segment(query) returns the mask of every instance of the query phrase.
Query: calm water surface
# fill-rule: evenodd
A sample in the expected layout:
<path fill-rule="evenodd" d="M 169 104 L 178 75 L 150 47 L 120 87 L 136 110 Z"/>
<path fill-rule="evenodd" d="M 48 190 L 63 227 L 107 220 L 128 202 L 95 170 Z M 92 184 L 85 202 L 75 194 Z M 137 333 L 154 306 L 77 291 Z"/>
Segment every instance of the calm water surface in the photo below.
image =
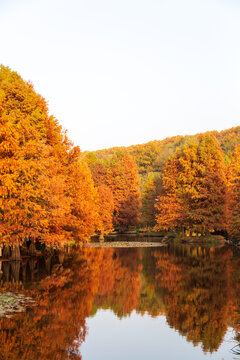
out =
<path fill-rule="evenodd" d="M 38 360 L 42 359 L 57 360 L 90 360 L 181 359 L 185 360 L 190 359 L 240 359 L 239 355 L 233 353 L 232 348 L 238 344 L 237 339 L 240 329 L 240 256 L 228 248 L 206 248 L 185 246 L 164 248 L 88 248 L 67 254 L 53 255 L 45 258 L 27 259 L 20 263 L 1 262 L 1 292 L 6 295 L 20 293 L 25 297 L 34 299 L 35 305 L 28 306 L 24 312 L 14 312 L 14 301 L 12 311 L 5 312 L 0 310 L 0 360 Z"/>

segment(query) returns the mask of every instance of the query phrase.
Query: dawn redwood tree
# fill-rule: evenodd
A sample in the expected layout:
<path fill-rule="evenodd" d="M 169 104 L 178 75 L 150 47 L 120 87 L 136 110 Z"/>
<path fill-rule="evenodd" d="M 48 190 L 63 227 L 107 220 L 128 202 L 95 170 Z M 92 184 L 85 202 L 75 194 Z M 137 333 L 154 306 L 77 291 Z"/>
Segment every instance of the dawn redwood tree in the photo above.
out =
<path fill-rule="evenodd" d="M 123 229 L 127 228 L 130 226 L 135 226 L 139 222 L 140 210 L 140 192 L 138 175 L 136 163 L 134 161 L 131 156 L 123 152 L 119 152 L 111 158 L 109 167 L 107 173 L 107 184 L 110 188 L 112 190 L 114 203 L 114 211 L 113 222 L 116 228 Z"/>
<path fill-rule="evenodd" d="M 44 170 L 39 179 L 39 183 L 42 189 L 41 200 L 45 209 L 46 219 L 44 226 L 41 227 L 41 240 L 48 245 L 53 246 L 64 246 L 71 237 L 71 233 L 65 229 L 70 220 L 72 198 L 68 196 L 68 183 L 67 172 L 68 168 L 56 153 L 53 147 L 49 157 L 46 160 Z"/>
<path fill-rule="evenodd" d="M 227 230 L 231 238 L 238 239 L 240 235 L 240 145 L 237 145 L 231 156 L 231 160 L 228 173 L 229 177 L 228 195 L 227 202 Z"/>
<path fill-rule="evenodd" d="M 30 236 L 33 239 L 39 238 L 48 245 L 59 245 L 63 240 L 64 236 L 60 234 L 65 219 L 70 210 L 70 203 L 66 195 L 66 190 L 68 154 L 72 146 L 56 119 L 48 114 L 48 110 L 45 100 L 35 92 L 32 85 L 23 81 L 19 75 L 7 68 L 2 66 L 0 70 L 0 120 L 1 124 L 0 135 L 0 181 L 1 185 L 0 202 L 1 209 L 0 228 L 1 237 L 3 242 L 16 248 Z"/>
<path fill-rule="evenodd" d="M 181 155 L 180 151 L 177 151 L 174 156 L 170 158 L 167 162 L 163 171 L 162 178 L 163 185 L 162 188 L 162 193 L 158 196 L 158 200 L 155 205 L 156 209 L 156 223 L 157 221 L 156 230 L 169 230 L 181 228 L 181 224 L 183 224 L 184 214 L 184 204 L 181 197 L 179 196 L 178 191 L 180 186 L 178 177 L 181 170 L 180 161 Z"/>
<path fill-rule="evenodd" d="M 98 230 L 100 231 L 100 236 L 101 240 L 104 240 L 104 234 L 108 234 L 110 232 L 114 230 L 113 227 L 113 218 L 114 204 L 113 195 L 111 190 L 108 186 L 101 185 L 97 187 L 97 188 L 99 199 L 99 210 L 100 222 L 100 226 Z"/>
<path fill-rule="evenodd" d="M 112 191 L 114 205 L 113 220 L 114 227 L 120 229 L 126 229 L 130 226 L 134 226 L 139 222 L 141 201 L 140 203 L 140 191 L 138 173 L 136 164 L 132 157 L 123 151 L 120 151 L 110 157 L 102 159 L 98 159 L 96 155 L 92 153 L 87 154 L 86 159 L 91 170 L 95 185 L 96 186 L 106 186 Z"/>
<path fill-rule="evenodd" d="M 206 234 L 215 230 L 223 230 L 225 225 L 226 201 L 227 180 L 226 177 L 226 167 L 224 163 L 224 155 L 216 139 L 211 135 L 207 135 L 199 138 L 199 143 L 191 143 L 178 151 L 168 160 L 163 173 L 163 194 L 158 197 L 159 202 L 156 204 L 157 214 L 157 229 L 163 229 L 167 230 L 171 229 L 186 230 L 197 233 Z"/>
<path fill-rule="evenodd" d="M 97 190 L 94 186 L 94 183 L 92 178 L 91 173 L 87 165 L 84 161 L 78 162 L 74 162 L 69 166 L 68 189 L 68 195 L 71 199 L 71 210 L 70 223 L 66 225 L 67 229 L 73 233 L 74 237 L 80 240 L 87 240 L 89 236 L 95 233 L 101 226 L 101 220 L 99 214 L 99 199 Z"/>
<path fill-rule="evenodd" d="M 193 220 L 197 219 L 199 226 L 198 227 L 201 232 L 207 233 L 214 230 L 219 231 L 225 230 L 226 218 L 226 205 L 227 183 L 227 175 L 226 177 L 227 168 L 224 159 L 224 154 L 219 144 L 219 143 L 213 135 L 205 135 L 200 140 L 198 149 L 198 153 L 200 168 L 199 166 L 197 188 L 200 196 L 197 199 L 197 204 L 194 204 L 193 209 Z"/>
<path fill-rule="evenodd" d="M 45 101 L 38 95 L 34 91 L 32 85 L 23 81 L 17 73 L 11 71 L 7 68 L 2 66 L 0 69 L 0 179 L 1 190 L 0 197 L 0 233 L 2 242 L 17 248 L 22 241 L 28 236 L 39 236 L 41 227 L 45 225 L 45 208 L 42 201 L 39 177 L 45 167 L 44 154 L 48 155 L 48 144 L 43 139 L 47 137 L 45 124 L 47 119 L 47 107 Z"/>
<path fill-rule="evenodd" d="M 13 248 L 13 258 L 19 257 L 19 246 L 29 237 L 34 241 L 38 238 L 42 242 L 52 246 L 61 246 L 75 235 L 80 239 L 90 235 L 99 227 L 98 221 L 98 195 L 93 183 L 90 173 L 86 165 L 79 163 L 80 152 L 77 147 L 73 148 L 72 144 L 56 119 L 48 114 L 48 108 L 44 99 L 35 92 L 32 85 L 24 81 L 16 72 L 12 72 L 9 68 L 1 66 L 0 71 L 0 235 L 2 244 L 9 245 Z"/>

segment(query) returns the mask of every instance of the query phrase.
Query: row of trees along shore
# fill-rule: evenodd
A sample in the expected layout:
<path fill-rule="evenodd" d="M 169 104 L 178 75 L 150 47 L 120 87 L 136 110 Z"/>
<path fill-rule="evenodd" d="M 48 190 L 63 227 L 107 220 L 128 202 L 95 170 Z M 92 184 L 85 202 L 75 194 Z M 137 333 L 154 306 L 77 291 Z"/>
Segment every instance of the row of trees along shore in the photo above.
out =
<path fill-rule="evenodd" d="M 96 173 L 94 163 L 89 167 L 81 153 L 79 147 L 74 147 L 56 119 L 48 114 L 48 108 L 45 100 L 35 92 L 31 83 L 23 81 L 20 75 L 1 65 L 0 72 L 0 229 L 1 249 L 6 257 L 11 253 L 13 260 L 20 257 L 20 245 L 37 242 L 54 248 L 63 246 L 73 241 L 80 242 L 87 240 L 92 235 L 96 233 L 104 234 L 112 231 L 115 227 L 119 228 L 138 223 L 140 200 L 139 182 L 136 165 L 129 155 L 120 153 L 110 159 L 103 170 L 104 181 L 100 180 L 101 174 L 92 176 L 90 168 Z"/>
<path fill-rule="evenodd" d="M 72 242 L 83 242 L 96 233 L 102 236 L 114 230 L 123 230 L 138 226 L 159 230 L 173 230 L 204 235 L 214 232 L 224 232 L 236 240 L 240 232 L 240 209 L 239 205 L 240 189 L 240 127 L 220 132 L 211 132 L 194 136 L 180 136 L 125 148 L 116 148 L 84 153 L 69 140 L 66 133 L 55 118 L 49 115 L 46 101 L 35 92 L 32 84 L 24 81 L 18 74 L 1 65 L 0 70 L 0 225 L 1 248 L 7 256 L 11 253 L 12 258 L 19 258 L 20 245 L 39 243 L 52 247 L 61 247 Z"/>
<path fill-rule="evenodd" d="M 237 136 L 233 137 L 232 141 L 235 145 L 232 151 L 224 152 L 219 141 L 213 133 L 208 133 L 189 137 L 176 146 L 173 155 L 169 150 L 169 156 L 159 171 L 142 172 L 139 167 L 139 175 L 141 182 L 141 226 L 159 231 L 175 231 L 184 233 L 188 235 L 209 235 L 213 233 L 222 234 L 237 241 L 240 235 L 240 146 L 236 141 Z M 99 173 L 102 173 L 101 165 L 110 155 L 105 152 L 98 151 L 93 155 L 98 158 L 93 173 L 99 182 Z M 126 153 L 130 152 L 131 147 L 125 149 Z M 89 153 L 86 155 L 90 158 L 93 154 Z M 115 153 L 122 149 L 116 148 Z M 165 148 L 164 157 L 167 152 Z"/>

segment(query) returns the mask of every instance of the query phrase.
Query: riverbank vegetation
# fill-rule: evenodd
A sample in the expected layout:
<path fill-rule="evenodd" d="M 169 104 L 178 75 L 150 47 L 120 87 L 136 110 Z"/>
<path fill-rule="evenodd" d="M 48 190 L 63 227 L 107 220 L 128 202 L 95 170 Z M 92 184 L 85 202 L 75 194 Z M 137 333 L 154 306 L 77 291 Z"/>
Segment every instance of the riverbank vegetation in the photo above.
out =
<path fill-rule="evenodd" d="M 147 234 L 153 230 L 180 233 L 184 234 L 185 239 L 209 237 L 211 235 L 221 235 L 237 243 L 240 235 L 240 209 L 239 205 L 240 195 L 240 127 L 230 129 L 220 132 L 215 131 L 193 136 L 180 136 L 150 143 L 122 148 L 115 148 L 97 151 L 93 154 L 101 162 L 114 156 L 120 151 L 124 151 L 134 159 L 137 165 L 140 182 L 141 196 L 141 214 L 139 228 Z M 90 157 L 92 153 L 87 153 L 85 157 Z"/>
<path fill-rule="evenodd" d="M 5 256 L 11 255 L 13 259 L 20 259 L 20 246 L 35 248 L 35 244 L 50 247 L 62 247 L 70 243 L 81 243 L 88 240 L 92 235 L 97 234 L 103 239 L 104 235 L 114 230 L 123 231 L 140 228 L 179 232 L 192 236 L 207 235 L 214 233 L 227 235 L 236 241 L 240 234 L 240 210 L 239 206 L 240 192 L 240 127 L 220 132 L 211 132 L 194 136 L 179 136 L 159 141 L 154 141 L 147 144 L 82 153 L 78 146 L 74 146 L 56 119 L 49 113 L 46 101 L 35 92 L 32 84 L 23 80 L 18 74 L 1 65 L 0 72 L 0 237 Z"/>
<path fill-rule="evenodd" d="M 79 147 L 73 146 L 66 133 L 55 118 L 49 115 L 46 101 L 34 91 L 32 84 L 24 81 L 17 73 L 12 71 L 8 67 L 1 66 L 0 71 L 0 225 L 0 236 L 5 258 L 11 255 L 12 259 L 19 259 L 20 255 L 19 245 L 31 246 L 37 243 L 50 247 L 61 247 L 72 242 L 82 242 L 88 240 L 90 236 L 96 233 L 103 234 L 112 231 L 114 227 L 136 225 L 139 217 L 140 195 L 138 177 L 136 166 L 131 157 L 125 154 L 118 154 L 105 164 L 104 181 L 98 179 L 97 171 L 93 177 L 90 168 L 94 169 L 94 164 L 90 167 L 82 157 Z"/>

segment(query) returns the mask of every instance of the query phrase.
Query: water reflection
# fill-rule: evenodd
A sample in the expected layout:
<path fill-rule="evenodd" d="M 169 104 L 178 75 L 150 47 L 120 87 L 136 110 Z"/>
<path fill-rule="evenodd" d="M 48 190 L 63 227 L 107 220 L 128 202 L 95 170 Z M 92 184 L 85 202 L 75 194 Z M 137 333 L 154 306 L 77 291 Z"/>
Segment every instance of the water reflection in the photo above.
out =
<path fill-rule="evenodd" d="M 186 247 L 132 249 L 94 248 L 87 248 L 67 254 L 52 255 L 46 258 L 25 259 L 22 263 L 1 262 L 1 291 L 16 291 L 32 297 L 38 302 L 39 306 L 27 309 L 26 313 L 21 313 L 9 319 L 0 319 L 0 359 L 29 359 L 33 360 L 44 359 L 54 360 L 81 359 L 81 344 L 85 342 L 87 333 L 93 331 L 92 324 L 88 331 L 86 322 L 97 321 L 100 309 L 107 310 L 122 321 L 126 319 L 132 324 L 142 318 L 138 325 L 150 329 L 150 317 L 154 318 L 159 325 L 163 315 L 166 320 L 164 334 L 169 336 L 167 341 L 170 345 L 174 337 L 178 333 L 194 346 L 200 345 L 202 353 L 215 353 L 222 343 L 229 327 L 233 328 L 236 337 L 239 331 L 240 289 L 240 257 L 228 248 L 196 248 Z M 102 331 L 111 331 L 111 320 L 106 324 L 102 323 Z M 152 338 L 157 336 L 149 331 L 145 336 Z M 88 360 L 88 354 L 85 349 L 85 360 Z M 176 330 L 170 333 L 167 327 Z M 229 353 L 229 359 L 234 357 Z"/>

